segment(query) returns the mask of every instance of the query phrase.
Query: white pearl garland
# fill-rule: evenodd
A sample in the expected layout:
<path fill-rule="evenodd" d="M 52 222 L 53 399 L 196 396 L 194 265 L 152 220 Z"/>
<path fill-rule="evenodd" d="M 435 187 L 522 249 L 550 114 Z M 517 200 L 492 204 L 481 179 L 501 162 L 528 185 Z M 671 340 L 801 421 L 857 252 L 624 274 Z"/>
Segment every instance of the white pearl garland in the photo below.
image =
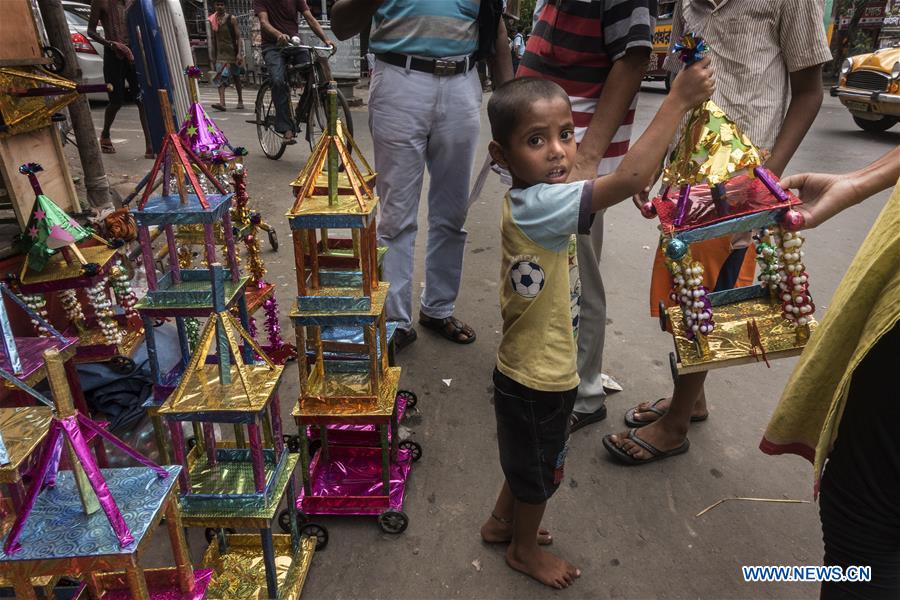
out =
<path fill-rule="evenodd" d="M 108 344 L 113 345 L 118 345 L 124 340 L 124 333 L 114 319 L 114 313 L 107 293 L 108 279 L 105 277 L 96 284 L 87 288 L 86 291 L 91 304 L 94 308 L 98 324 Z"/>

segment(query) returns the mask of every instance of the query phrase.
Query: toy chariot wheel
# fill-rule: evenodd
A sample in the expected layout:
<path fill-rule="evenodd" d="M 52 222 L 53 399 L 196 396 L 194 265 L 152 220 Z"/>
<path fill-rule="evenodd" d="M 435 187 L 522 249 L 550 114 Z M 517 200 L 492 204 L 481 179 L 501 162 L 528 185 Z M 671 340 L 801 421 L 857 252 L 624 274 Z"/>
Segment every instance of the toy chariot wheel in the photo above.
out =
<path fill-rule="evenodd" d="M 314 523 L 306 523 L 300 527 L 300 534 L 317 539 L 316 540 L 316 551 L 321 551 L 327 546 L 329 538 L 328 530 L 324 526 Z"/>
<path fill-rule="evenodd" d="M 277 252 L 279 247 L 278 239 L 277 234 L 274 228 L 270 228 L 267 233 L 268 233 L 268 237 L 269 243 L 273 251 Z"/>
<path fill-rule="evenodd" d="M 284 435 L 283 440 L 286 445 L 290 453 L 298 453 L 300 449 L 300 443 L 299 436 L 293 435 Z"/>
<path fill-rule="evenodd" d="M 191 436 L 187 438 L 186 439 L 186 443 L 188 451 L 192 450 L 197 444 L 197 441 L 195 436 Z"/>
<path fill-rule="evenodd" d="M 136 364 L 130 357 L 118 355 L 112 358 L 109 362 L 110 368 L 115 372 L 123 375 L 130 374 L 135 370 Z"/>
<path fill-rule="evenodd" d="M 284 533 L 291 533 L 290 522 L 289 509 L 286 508 L 279 512 L 277 520 L 279 526 Z M 297 522 L 300 527 L 309 522 L 309 517 L 303 512 L 297 509 L 296 514 Z"/>
<path fill-rule="evenodd" d="M 406 390 L 398 390 L 396 397 L 397 400 L 401 399 L 405 399 L 406 403 L 406 409 L 416 407 L 418 399 L 417 396 L 414 392 Z"/>
<path fill-rule="evenodd" d="M 216 537 L 217 533 L 217 529 L 211 528 L 205 528 L 205 538 L 207 543 L 211 543 Z M 225 531 L 227 535 L 235 534 L 236 530 L 232 528 L 226 528 Z"/>
<path fill-rule="evenodd" d="M 309 441 L 308 454 L 311 457 L 315 455 L 317 451 L 321 448 L 322 444 L 321 439 L 313 439 Z"/>
<path fill-rule="evenodd" d="M 383 532 L 390 534 L 399 534 L 404 532 L 408 526 L 409 520 L 406 514 L 402 511 L 388 510 L 378 516 L 378 523 Z"/>
<path fill-rule="evenodd" d="M 42 50 L 43 56 L 51 61 L 49 64 L 45 65 L 45 68 L 52 73 L 57 74 L 61 74 L 65 71 L 66 61 L 64 54 L 58 49 L 52 46 L 44 46 Z"/>
<path fill-rule="evenodd" d="M 668 328 L 668 317 L 665 305 L 663 302 L 659 302 L 658 311 L 659 324 L 662 331 L 666 332 Z"/>
<path fill-rule="evenodd" d="M 404 440 L 399 443 L 399 449 L 408 451 L 410 455 L 413 462 L 417 461 L 421 458 L 422 454 L 422 448 L 420 444 L 415 441 L 411 440 Z"/>
<path fill-rule="evenodd" d="M 676 356 L 674 352 L 669 352 L 669 359 L 672 377 L 673 377 L 673 381 L 677 380 L 678 374 L 677 364 L 677 360 Z"/>

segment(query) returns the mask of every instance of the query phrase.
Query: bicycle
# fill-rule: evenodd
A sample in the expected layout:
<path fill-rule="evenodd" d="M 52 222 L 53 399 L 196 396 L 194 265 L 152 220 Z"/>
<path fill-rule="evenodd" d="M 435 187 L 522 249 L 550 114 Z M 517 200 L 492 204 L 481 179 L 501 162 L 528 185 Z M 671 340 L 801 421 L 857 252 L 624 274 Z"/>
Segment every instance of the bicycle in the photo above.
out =
<path fill-rule="evenodd" d="M 295 38 L 290 44 L 281 49 L 287 65 L 286 76 L 292 98 L 298 96 L 290 116 L 293 130 L 298 133 L 300 124 L 306 124 L 306 137 L 311 149 L 316 139 L 327 129 L 328 123 L 326 94 L 329 81 L 323 65 L 333 53 L 333 48 L 328 46 L 321 47 L 298 44 L 299 39 Z M 282 134 L 275 131 L 275 109 L 270 78 L 266 76 L 259 88 L 255 103 L 255 121 L 248 121 L 256 124 L 260 146 L 267 158 L 277 160 L 282 156 L 287 145 Z M 338 90 L 337 97 L 340 117 L 351 136 L 353 132 L 352 119 L 348 103 L 342 93 Z M 297 64 L 297 60 L 304 54 L 303 49 L 310 53 L 311 61 Z"/>

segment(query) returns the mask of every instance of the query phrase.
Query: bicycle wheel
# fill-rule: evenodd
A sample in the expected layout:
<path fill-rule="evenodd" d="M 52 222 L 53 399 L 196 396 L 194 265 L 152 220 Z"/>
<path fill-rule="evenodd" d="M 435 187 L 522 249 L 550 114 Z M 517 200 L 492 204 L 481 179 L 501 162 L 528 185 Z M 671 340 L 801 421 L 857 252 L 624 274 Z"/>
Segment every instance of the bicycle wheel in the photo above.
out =
<path fill-rule="evenodd" d="M 286 145 L 282 136 L 275 131 L 275 108 L 271 91 L 271 84 L 267 81 L 260 86 L 255 103 L 256 123 L 258 137 L 260 146 L 267 158 L 277 160 L 283 155 Z"/>
<path fill-rule="evenodd" d="M 320 88 L 318 96 L 313 98 L 313 105 L 311 108 L 307 122 L 310 133 L 310 138 L 313 142 L 319 138 L 319 136 L 327 130 L 328 121 L 327 106 L 327 88 Z M 349 106 L 343 94 L 338 89 L 337 93 L 338 117 L 343 123 L 350 135 L 353 135 L 353 127 L 352 118 Z M 349 146 L 349 140 L 345 140 L 345 143 Z"/>

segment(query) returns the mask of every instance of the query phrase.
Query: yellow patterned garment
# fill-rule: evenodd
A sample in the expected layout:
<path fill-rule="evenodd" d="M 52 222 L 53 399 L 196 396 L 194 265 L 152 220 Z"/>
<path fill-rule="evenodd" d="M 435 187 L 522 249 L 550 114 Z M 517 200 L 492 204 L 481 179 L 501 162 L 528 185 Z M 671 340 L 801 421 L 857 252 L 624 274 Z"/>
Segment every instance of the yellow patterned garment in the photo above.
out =
<path fill-rule="evenodd" d="M 881 337 L 892 329 L 900 318 L 900 181 L 860 248 L 838 287 L 826 314 L 813 334 L 791 376 L 760 444 L 761 450 L 769 454 L 795 453 L 813 462 L 816 490 L 826 460 L 835 442 L 853 374 L 856 368 Z"/>
<path fill-rule="evenodd" d="M 525 189 L 512 189 L 504 200 L 501 224 L 502 260 L 499 290 L 503 332 L 497 358 L 497 369 L 506 376 L 531 389 L 550 392 L 570 390 L 580 384 L 576 369 L 576 347 L 572 322 L 569 268 L 569 247 L 572 234 L 589 232 L 592 182 L 576 182 L 564 184 L 538 184 Z"/>

